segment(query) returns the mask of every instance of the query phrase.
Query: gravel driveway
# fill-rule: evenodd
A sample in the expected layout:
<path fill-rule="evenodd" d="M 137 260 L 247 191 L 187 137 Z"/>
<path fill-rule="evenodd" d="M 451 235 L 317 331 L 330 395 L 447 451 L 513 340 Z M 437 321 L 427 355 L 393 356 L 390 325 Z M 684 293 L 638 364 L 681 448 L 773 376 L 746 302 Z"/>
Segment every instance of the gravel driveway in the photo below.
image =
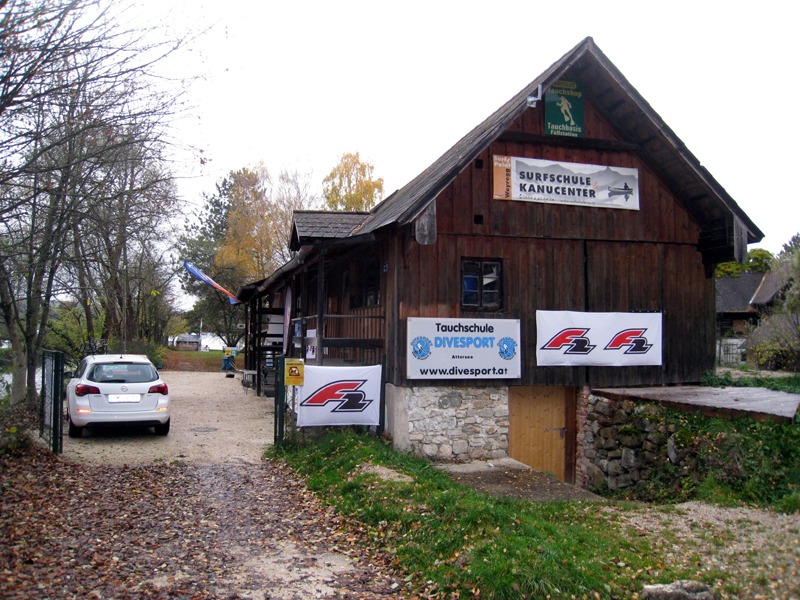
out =
<path fill-rule="evenodd" d="M 141 465 L 179 461 L 195 465 L 210 464 L 261 464 L 265 447 L 272 444 L 274 405 L 272 398 L 258 397 L 254 391 L 242 387 L 240 376 L 229 378 L 221 372 L 163 371 L 162 376 L 169 387 L 172 410 L 170 434 L 166 437 L 156 436 L 147 428 L 97 430 L 84 433 L 84 437 L 79 439 L 64 438 L 63 454 L 65 458 L 87 463 Z"/>
<path fill-rule="evenodd" d="M 381 557 L 367 552 L 358 531 L 319 503 L 289 471 L 262 459 L 264 450 L 273 440 L 273 401 L 242 387 L 240 377 L 229 378 L 223 373 L 165 371 L 162 376 L 169 386 L 173 409 L 170 434 L 162 438 L 147 428 L 87 431 L 81 439 L 64 438 L 63 463 L 69 485 L 63 498 L 54 495 L 55 509 L 63 518 L 64 533 L 41 540 L 41 545 L 57 545 L 23 560 L 17 552 L 20 593 L 0 597 L 27 597 L 26 577 L 36 584 L 40 595 L 52 569 L 45 564 L 37 571 L 37 562 L 56 554 L 60 563 L 85 563 L 84 575 L 71 578 L 55 577 L 49 590 L 55 597 L 138 598 L 142 597 L 296 599 L 317 598 L 399 598 L 397 578 Z M 153 522 L 140 523 L 141 517 L 158 508 Z M 25 512 L 25 497 L 10 504 Z M 103 506 L 86 517 L 86 507 Z"/>

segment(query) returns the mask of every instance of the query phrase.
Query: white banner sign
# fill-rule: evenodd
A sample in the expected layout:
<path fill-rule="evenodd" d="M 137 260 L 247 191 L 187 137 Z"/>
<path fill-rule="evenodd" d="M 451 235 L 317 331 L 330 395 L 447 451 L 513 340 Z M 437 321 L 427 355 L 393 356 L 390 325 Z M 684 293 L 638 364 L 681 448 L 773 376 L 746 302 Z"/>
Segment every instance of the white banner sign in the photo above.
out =
<path fill-rule="evenodd" d="M 297 426 L 354 425 L 379 425 L 380 417 L 380 398 L 383 368 L 379 365 L 372 366 L 332 367 L 304 365 L 304 385 L 299 388 L 299 403 L 297 409 Z"/>
<path fill-rule="evenodd" d="M 409 318 L 407 325 L 407 378 L 412 379 L 512 379 L 520 377 L 520 321 L 516 319 L 463 319 Z"/>
<path fill-rule="evenodd" d="M 494 199 L 530 201 L 534 202 L 590 206 L 634 210 L 639 210 L 639 192 L 638 169 L 634 168 L 563 162 L 495 155 L 493 165 Z"/>
<path fill-rule="evenodd" d="M 645 366 L 662 364 L 662 313 L 617 313 L 550 311 L 540 311 L 536 313 L 537 333 L 537 366 Z"/>

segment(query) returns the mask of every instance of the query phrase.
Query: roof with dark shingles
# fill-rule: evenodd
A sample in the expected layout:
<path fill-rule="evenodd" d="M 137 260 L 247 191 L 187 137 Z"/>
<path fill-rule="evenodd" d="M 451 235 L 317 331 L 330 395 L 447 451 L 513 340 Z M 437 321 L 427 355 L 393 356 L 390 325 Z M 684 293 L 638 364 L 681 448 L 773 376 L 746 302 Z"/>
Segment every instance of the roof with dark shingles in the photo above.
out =
<path fill-rule="evenodd" d="M 735 277 L 721 277 L 716 280 L 716 313 L 737 313 L 752 312 L 750 302 L 753 295 L 764 277 L 764 273 L 743 273 Z"/>
<path fill-rule="evenodd" d="M 292 243 L 290 245 L 293 249 L 297 249 L 305 243 L 333 239 L 341 239 L 349 237 L 354 228 L 363 221 L 369 213 L 363 212 L 346 212 L 306 211 L 294 211 L 293 218 Z"/>
<path fill-rule="evenodd" d="M 625 139 L 640 146 L 640 153 L 647 163 L 687 199 L 686 207 L 702 223 L 735 215 L 747 229 L 748 242 L 761 241 L 763 234 L 669 128 L 595 44 L 591 37 L 587 37 L 483 122 L 466 135 L 436 161 L 401 189 L 376 206 L 353 234 L 368 233 L 394 223 L 403 225 L 411 222 L 484 150 L 517 118 L 528 108 L 527 99 L 540 90 L 546 90 L 561 78 L 585 79 L 584 92 Z"/>
<path fill-rule="evenodd" d="M 199 343 L 203 340 L 200 334 L 190 333 L 183 333 L 185 334 L 180 334 L 176 337 L 175 342 L 195 342 Z"/>
<path fill-rule="evenodd" d="M 779 261 L 772 270 L 766 273 L 761 283 L 755 291 L 750 301 L 751 304 L 762 306 L 772 303 L 779 292 L 786 288 L 790 284 L 792 277 L 791 264 L 787 261 Z"/>
<path fill-rule="evenodd" d="M 551 87 L 558 80 L 571 78 L 583 82 L 583 91 L 604 117 L 636 151 L 649 168 L 666 182 L 697 222 L 711 230 L 730 230 L 737 219 L 744 227 L 748 243 L 759 242 L 764 235 L 721 186 L 700 163 L 596 45 L 591 37 L 587 37 L 469 133 L 406 185 L 385 199 L 368 213 L 339 213 L 319 211 L 296 212 L 290 247 L 294 251 L 306 245 L 371 233 L 393 224 L 405 225 L 414 221 L 459 174 L 494 141 L 498 139 L 528 107 L 528 98 Z"/>

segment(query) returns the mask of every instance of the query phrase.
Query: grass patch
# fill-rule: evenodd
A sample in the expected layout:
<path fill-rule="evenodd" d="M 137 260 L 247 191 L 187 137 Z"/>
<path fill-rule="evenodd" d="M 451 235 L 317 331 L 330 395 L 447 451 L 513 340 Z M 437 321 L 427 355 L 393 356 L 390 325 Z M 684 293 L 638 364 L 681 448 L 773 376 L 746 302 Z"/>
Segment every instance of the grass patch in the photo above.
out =
<path fill-rule="evenodd" d="M 781 499 L 777 501 L 773 507 L 776 511 L 788 514 L 800 513 L 800 491 L 794 491 L 794 492 L 781 498 Z"/>
<path fill-rule="evenodd" d="M 211 350 L 207 352 L 166 349 L 164 356 L 164 367 L 169 370 L 200 371 L 220 371 L 222 366 L 223 356 L 223 350 Z"/>
<path fill-rule="evenodd" d="M 795 373 L 791 375 L 778 377 L 762 376 L 747 376 L 733 377 L 730 372 L 726 372 L 722 375 L 711 373 L 706 373 L 702 379 L 702 384 L 706 386 L 715 387 L 758 387 L 770 389 L 776 391 L 781 391 L 800 394 L 800 373 Z"/>
<path fill-rule="evenodd" d="M 792 513 L 800 511 L 800 415 L 791 422 L 756 421 L 748 417 L 720 418 L 693 413 L 663 409 L 657 419 L 671 432 L 676 450 L 685 455 L 677 465 L 665 460 L 654 465 L 648 478 L 637 485 L 612 492 L 607 489 L 596 490 L 599 494 L 617 499 L 625 498 L 659 503 L 699 500 L 730 507 L 746 504 Z M 736 386 L 765 388 L 790 393 L 800 393 L 800 374 L 776 377 L 753 376 L 737 378 L 726 372 L 720 376 L 710 372 L 703 378 L 704 385 L 716 387 Z"/>
<path fill-rule="evenodd" d="M 729 506 L 744 503 L 767 507 L 781 503 L 784 498 L 795 496 L 800 490 L 800 422 L 759 422 L 748 418 L 726 419 L 713 418 L 694 413 L 672 414 L 672 422 L 678 431 L 685 431 L 690 441 L 688 445 L 696 463 L 693 468 L 693 476 L 702 478 L 693 488 L 693 497 Z M 786 501 L 787 508 L 792 501 Z"/>
<path fill-rule="evenodd" d="M 630 597 L 646 583 L 670 581 L 697 575 L 672 566 L 645 538 L 631 534 L 591 503 L 569 502 L 531 502 L 493 497 L 460 485 L 422 459 L 398 453 L 379 440 L 344 430 L 330 433 L 309 445 L 295 445 L 271 450 L 307 479 L 307 486 L 343 514 L 358 521 L 375 546 L 386 551 L 406 577 L 409 592 L 429 594 L 425 597 L 456 597 L 507 598 Z M 357 468 L 367 462 L 394 469 L 414 478 L 411 483 L 387 481 Z"/>

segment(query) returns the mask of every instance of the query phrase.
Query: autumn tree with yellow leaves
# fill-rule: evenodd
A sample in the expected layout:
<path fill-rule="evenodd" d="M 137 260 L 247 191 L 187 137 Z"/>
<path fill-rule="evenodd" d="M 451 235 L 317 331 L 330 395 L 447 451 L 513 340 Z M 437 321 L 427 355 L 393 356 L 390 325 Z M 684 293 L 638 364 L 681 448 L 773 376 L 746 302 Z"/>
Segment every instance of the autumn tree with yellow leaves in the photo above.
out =
<path fill-rule="evenodd" d="M 338 163 L 323 181 L 323 196 L 326 207 L 331 210 L 352 212 L 357 211 L 367 211 L 381 201 L 383 196 L 383 178 L 373 179 L 374 168 L 372 164 L 360 160 L 359 152 L 344 154 Z"/>
<path fill-rule="evenodd" d="M 290 259 L 288 247 L 293 211 L 309 208 L 314 199 L 309 190 L 309 178 L 296 172 L 281 171 L 276 183 L 263 163 L 255 167 L 239 169 L 229 175 L 230 186 L 229 191 L 230 204 L 226 235 L 217 252 L 216 263 L 234 265 L 250 280 L 264 278 Z"/>
<path fill-rule="evenodd" d="M 206 197 L 206 205 L 196 221 L 187 226 L 187 231 L 181 240 L 181 259 L 191 261 L 226 289 L 233 291 L 247 283 L 265 278 L 290 259 L 288 247 L 293 210 L 309 209 L 316 201 L 310 190 L 309 175 L 283 170 L 275 180 L 263 164 L 230 172 L 217 187 L 217 193 Z M 202 317 L 205 328 L 225 340 L 227 345 L 234 345 L 242 335 L 236 326 L 241 317 L 238 313 L 239 307 L 231 306 L 224 295 L 212 288 L 199 283 L 186 273 L 182 273 L 181 278 L 186 290 L 199 298 L 187 317 L 190 324 L 196 330 Z"/>

